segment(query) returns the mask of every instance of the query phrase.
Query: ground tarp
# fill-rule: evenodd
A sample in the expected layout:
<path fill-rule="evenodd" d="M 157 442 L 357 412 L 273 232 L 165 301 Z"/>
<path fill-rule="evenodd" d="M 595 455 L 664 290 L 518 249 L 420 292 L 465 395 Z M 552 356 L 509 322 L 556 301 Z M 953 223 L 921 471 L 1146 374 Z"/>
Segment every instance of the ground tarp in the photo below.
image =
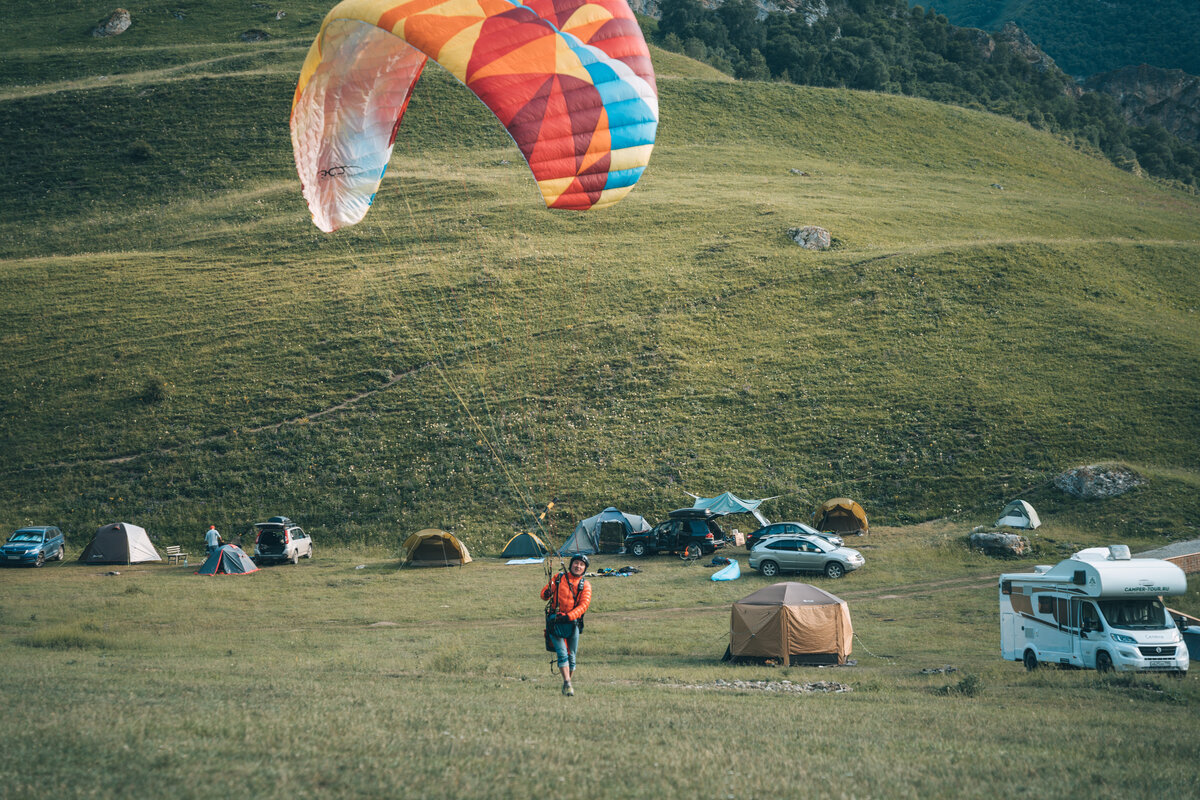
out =
<path fill-rule="evenodd" d="M 101 527 L 79 557 L 78 561 L 88 563 L 116 563 L 131 564 L 163 560 L 151 542 L 145 530 L 139 526 L 128 523 L 116 522 Z"/>
<path fill-rule="evenodd" d="M 625 536 L 631 533 L 649 531 L 651 527 L 643 517 L 623 512 L 614 507 L 608 507 L 603 511 L 578 523 L 572 534 L 558 551 L 558 555 L 593 554 L 603 552 L 618 552 L 623 545 Z"/>
<path fill-rule="evenodd" d="M 713 498 L 704 498 L 687 493 L 694 498 L 693 508 L 710 509 L 714 514 L 725 515 L 739 513 L 751 513 L 762 526 L 770 524 L 766 517 L 758 511 L 759 506 L 767 500 L 776 498 L 752 499 L 742 499 L 727 491 Z"/>
<path fill-rule="evenodd" d="M 233 544 L 224 544 L 208 557 L 202 566 L 194 574 L 206 575 L 229 574 L 249 574 L 258 570 L 257 566 L 250 557 L 239 547 Z"/>
<path fill-rule="evenodd" d="M 731 610 L 730 646 L 726 658 L 753 657 L 778 659 L 784 663 L 844 663 L 851 652 L 853 631 L 847 604 L 839 598 L 814 586 L 793 582 L 782 582 L 759 590 L 734 603 Z"/>
<path fill-rule="evenodd" d="M 813 515 L 813 526 L 821 531 L 837 533 L 843 535 L 860 535 L 868 533 L 869 526 L 866 514 L 862 507 L 855 501 L 849 498 L 835 498 L 827 501 L 821 505 Z"/>
<path fill-rule="evenodd" d="M 470 563 L 472 559 L 465 545 L 451 533 L 436 529 L 426 529 L 413 534 L 406 539 L 402 547 L 401 561 L 403 566 L 426 567 L 460 566 Z"/>

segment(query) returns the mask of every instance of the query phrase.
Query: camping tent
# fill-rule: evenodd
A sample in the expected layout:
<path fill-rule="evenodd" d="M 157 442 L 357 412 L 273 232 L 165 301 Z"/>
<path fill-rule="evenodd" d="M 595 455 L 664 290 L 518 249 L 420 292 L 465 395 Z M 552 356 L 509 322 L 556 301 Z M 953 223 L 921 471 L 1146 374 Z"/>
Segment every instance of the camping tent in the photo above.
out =
<path fill-rule="evenodd" d="M 761 525 L 765 526 L 770 524 L 769 520 L 758 511 L 759 506 L 767 500 L 776 498 L 752 499 L 742 499 L 727 491 L 715 497 L 703 498 L 689 493 L 695 500 L 693 508 L 706 508 L 718 515 L 725 515 L 739 513 L 751 513 Z"/>
<path fill-rule="evenodd" d="M 1036 511 L 1029 503 L 1023 500 L 1013 500 L 1004 507 L 1000 519 L 996 522 L 996 526 L 1005 526 L 1026 529 L 1037 529 L 1041 523 Z"/>
<path fill-rule="evenodd" d="M 525 532 L 514 536 L 506 543 L 499 557 L 508 558 L 521 558 L 530 557 L 537 558 L 544 557 L 549 550 L 541 539 L 533 533 Z"/>
<path fill-rule="evenodd" d="M 152 544 L 145 530 L 139 526 L 128 523 L 116 522 L 100 527 L 91 542 L 85 547 L 78 560 L 87 563 L 119 563 L 130 564 L 163 560 Z"/>
<path fill-rule="evenodd" d="M 438 529 L 426 529 L 413 534 L 406 539 L 402 547 L 401 561 L 403 565 L 421 567 L 461 566 L 473 561 L 465 545 L 452 534 Z"/>
<path fill-rule="evenodd" d="M 628 534 L 650 530 L 650 526 L 643 517 L 619 511 L 614 507 L 608 507 L 603 511 L 578 523 L 572 534 L 558 551 L 558 555 L 591 554 L 601 552 L 619 552 L 624 543 L 624 539 Z"/>
<path fill-rule="evenodd" d="M 823 503 L 813 515 L 813 526 L 821 531 L 832 532 L 840 534 L 853 534 L 860 535 L 868 533 L 869 529 L 868 521 L 864 510 L 857 502 L 848 498 L 834 498 Z"/>
<path fill-rule="evenodd" d="M 793 582 L 782 582 L 759 590 L 732 604 L 730 644 L 725 659 L 743 657 L 777 658 L 786 663 L 844 664 L 851 651 L 853 631 L 847 604 L 839 598 L 811 585 Z"/>
<path fill-rule="evenodd" d="M 194 574 L 206 575 L 225 574 L 247 574 L 257 571 L 258 567 L 252 560 L 241 548 L 234 544 L 224 544 L 208 557 L 202 566 Z"/>

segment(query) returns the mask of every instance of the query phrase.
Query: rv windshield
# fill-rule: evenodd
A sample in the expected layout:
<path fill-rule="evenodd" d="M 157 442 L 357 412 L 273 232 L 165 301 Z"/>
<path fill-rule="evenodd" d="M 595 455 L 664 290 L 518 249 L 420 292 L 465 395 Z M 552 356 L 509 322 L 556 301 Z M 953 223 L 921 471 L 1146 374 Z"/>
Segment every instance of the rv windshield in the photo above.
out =
<path fill-rule="evenodd" d="M 1102 612 L 1111 627 L 1122 629 L 1155 630 L 1168 628 L 1173 624 L 1167 616 L 1163 603 L 1156 598 L 1141 597 L 1098 601 Z"/>

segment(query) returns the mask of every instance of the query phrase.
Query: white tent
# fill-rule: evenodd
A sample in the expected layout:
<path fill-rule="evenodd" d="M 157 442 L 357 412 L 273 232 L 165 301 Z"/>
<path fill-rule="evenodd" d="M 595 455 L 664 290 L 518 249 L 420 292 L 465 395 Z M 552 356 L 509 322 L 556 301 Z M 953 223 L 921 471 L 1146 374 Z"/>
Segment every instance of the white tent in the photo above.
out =
<path fill-rule="evenodd" d="M 101 527 L 79 557 L 79 561 L 89 563 L 119 563 L 130 564 L 162 560 L 143 528 L 130 523 L 116 522 Z"/>
<path fill-rule="evenodd" d="M 1012 500 L 1003 510 L 1000 519 L 996 522 L 996 526 L 1004 526 L 1025 529 L 1037 529 L 1041 524 L 1037 512 L 1029 503 L 1023 500 Z"/>

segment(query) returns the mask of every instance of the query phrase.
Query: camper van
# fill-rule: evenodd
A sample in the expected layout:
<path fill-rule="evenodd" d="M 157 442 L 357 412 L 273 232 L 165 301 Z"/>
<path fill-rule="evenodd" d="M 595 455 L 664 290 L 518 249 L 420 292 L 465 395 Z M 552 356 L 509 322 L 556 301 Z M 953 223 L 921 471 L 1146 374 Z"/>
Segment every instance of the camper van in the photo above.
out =
<path fill-rule="evenodd" d="M 1190 658 L 1180 633 L 1160 598 L 1187 592 L 1186 577 L 1178 566 L 1158 559 L 1132 559 L 1126 545 L 1085 549 L 1056 565 L 1035 567 L 1034 573 L 1001 574 L 999 584 L 1002 658 L 1022 662 L 1029 671 L 1044 663 L 1099 670 L 1152 671 L 1186 675 Z"/>

